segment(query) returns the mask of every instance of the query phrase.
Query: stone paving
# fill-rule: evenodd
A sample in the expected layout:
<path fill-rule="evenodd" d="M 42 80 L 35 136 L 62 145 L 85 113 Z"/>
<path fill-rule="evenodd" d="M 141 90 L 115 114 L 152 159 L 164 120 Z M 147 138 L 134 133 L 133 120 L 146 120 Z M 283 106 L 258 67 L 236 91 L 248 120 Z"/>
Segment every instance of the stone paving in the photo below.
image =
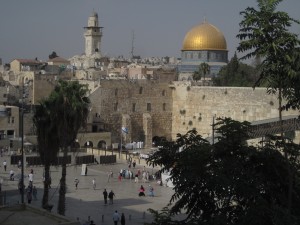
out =
<path fill-rule="evenodd" d="M 67 183 L 66 206 L 66 216 L 74 220 L 79 220 L 81 224 L 85 224 L 89 219 L 94 221 L 95 224 L 100 225 L 113 224 L 112 217 L 113 212 L 117 210 L 119 214 L 124 213 L 126 218 L 126 224 L 136 225 L 151 221 L 153 216 L 146 210 L 150 208 L 159 210 L 167 205 L 173 192 L 172 188 L 161 186 L 156 183 L 156 181 L 151 181 L 144 183 L 139 179 L 139 183 L 135 183 L 134 180 L 124 179 L 120 182 L 117 177 L 121 169 L 128 169 L 127 161 L 118 160 L 117 156 L 117 163 L 112 165 L 102 165 L 96 164 L 88 166 L 87 176 L 81 176 L 81 166 L 67 166 Z M 13 181 L 9 181 L 9 172 L 12 168 L 19 177 L 21 172 L 16 166 L 9 165 L 10 160 L 9 156 L 4 156 L 0 158 L 0 179 L 3 178 L 2 193 L 6 191 L 6 203 L 10 205 L 15 204 L 21 201 L 21 197 L 17 190 L 17 180 Z M 52 183 L 49 195 L 49 203 L 53 205 L 52 213 L 56 213 L 58 201 L 59 180 L 61 176 L 61 167 L 51 167 L 51 171 Z M 43 193 L 43 183 L 42 181 L 43 167 L 27 167 L 24 171 L 25 176 L 29 174 L 30 169 L 34 169 L 34 180 L 33 184 L 38 188 L 38 200 L 32 201 L 32 205 L 40 207 Z M 145 186 L 146 195 L 150 184 L 154 187 L 155 197 L 138 197 L 138 191 L 141 185 Z M 114 203 L 105 206 L 102 193 L 105 187 L 109 193 L 111 189 L 115 194 Z M 139 169 L 143 171 L 145 164 L 138 164 L 134 170 L 132 168 L 134 174 Z M 158 168 L 150 168 L 146 166 L 145 168 L 151 176 Z M 8 164 L 6 173 L 4 171 L 2 162 L 5 158 Z M 114 177 L 108 182 L 108 175 L 109 171 L 113 171 Z M 76 191 L 74 181 L 75 177 L 79 179 L 78 189 Z M 94 191 L 92 181 L 94 177 L 96 181 L 96 188 Z M 28 179 L 25 177 L 25 185 L 28 185 Z"/>

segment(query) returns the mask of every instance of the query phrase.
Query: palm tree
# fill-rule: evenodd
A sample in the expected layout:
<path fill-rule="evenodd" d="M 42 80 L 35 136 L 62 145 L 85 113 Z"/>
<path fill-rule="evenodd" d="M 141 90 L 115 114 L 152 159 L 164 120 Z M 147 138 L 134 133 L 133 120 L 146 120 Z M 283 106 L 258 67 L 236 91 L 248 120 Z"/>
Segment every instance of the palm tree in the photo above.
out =
<path fill-rule="evenodd" d="M 282 142 L 284 143 L 282 120 L 282 104 L 283 96 L 289 96 L 289 91 L 292 84 L 293 77 L 296 73 L 293 69 L 293 51 L 300 43 L 297 35 L 287 31 L 293 22 L 298 23 L 299 22 L 290 17 L 286 12 L 276 11 L 276 6 L 283 0 L 257 0 L 258 4 L 258 10 L 250 6 L 240 13 L 244 17 L 240 24 L 239 34 L 237 36 L 241 41 L 238 47 L 238 52 L 247 52 L 241 59 L 247 59 L 253 57 L 261 57 L 263 61 L 262 61 L 260 77 L 255 84 L 254 87 L 261 85 L 263 83 L 267 83 L 267 93 L 272 94 L 277 94 L 278 98 L 279 118 L 281 125 L 281 134 Z M 289 199 L 288 204 L 288 209 L 290 212 L 292 205 L 292 175 L 289 168 L 289 178 L 290 188 L 288 192 Z M 283 150 L 287 159 L 287 150 Z"/>
<path fill-rule="evenodd" d="M 60 80 L 58 84 L 50 95 L 49 98 L 53 104 L 55 111 L 55 115 L 51 122 L 56 123 L 57 129 L 57 133 L 59 140 L 59 145 L 63 151 L 64 159 L 62 163 L 62 176 L 60 182 L 59 196 L 58 209 L 58 214 L 65 215 L 65 204 L 66 182 L 66 162 L 68 149 L 72 144 L 75 140 L 78 132 L 80 128 L 86 125 L 89 108 L 90 99 L 86 96 L 88 92 L 87 86 L 81 85 L 78 81 L 73 82 L 69 82 Z"/>
<path fill-rule="evenodd" d="M 42 208 L 49 209 L 48 197 L 49 191 L 49 185 L 51 181 L 50 174 L 50 165 L 55 162 L 57 158 L 57 154 L 59 150 L 59 145 L 58 138 L 56 130 L 56 124 L 51 122 L 52 112 L 52 108 L 51 102 L 47 100 L 43 100 L 40 104 L 41 105 L 36 107 L 35 112 L 33 119 L 33 122 L 36 128 L 37 133 L 38 149 L 40 156 L 42 162 L 44 166 L 44 190 L 42 202 Z"/>

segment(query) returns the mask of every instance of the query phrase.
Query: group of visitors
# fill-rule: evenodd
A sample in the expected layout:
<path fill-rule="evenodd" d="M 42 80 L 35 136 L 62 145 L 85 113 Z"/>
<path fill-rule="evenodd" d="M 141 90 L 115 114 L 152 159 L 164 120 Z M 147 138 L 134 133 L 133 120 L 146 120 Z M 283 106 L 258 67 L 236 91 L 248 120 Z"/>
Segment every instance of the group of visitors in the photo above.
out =
<path fill-rule="evenodd" d="M 122 215 L 120 216 L 117 210 L 113 213 L 113 218 L 112 216 L 114 224 L 114 225 L 118 225 L 119 220 L 121 223 L 121 225 L 125 225 L 125 217 L 124 213 L 120 214 Z"/>

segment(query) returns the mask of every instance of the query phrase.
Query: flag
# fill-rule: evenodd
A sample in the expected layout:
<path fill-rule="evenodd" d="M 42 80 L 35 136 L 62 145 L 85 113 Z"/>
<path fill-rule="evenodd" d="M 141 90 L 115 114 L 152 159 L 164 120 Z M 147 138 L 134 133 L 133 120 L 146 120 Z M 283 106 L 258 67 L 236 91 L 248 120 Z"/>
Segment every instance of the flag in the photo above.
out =
<path fill-rule="evenodd" d="M 128 128 L 124 127 L 122 127 L 122 132 L 126 133 L 127 135 L 128 133 Z"/>

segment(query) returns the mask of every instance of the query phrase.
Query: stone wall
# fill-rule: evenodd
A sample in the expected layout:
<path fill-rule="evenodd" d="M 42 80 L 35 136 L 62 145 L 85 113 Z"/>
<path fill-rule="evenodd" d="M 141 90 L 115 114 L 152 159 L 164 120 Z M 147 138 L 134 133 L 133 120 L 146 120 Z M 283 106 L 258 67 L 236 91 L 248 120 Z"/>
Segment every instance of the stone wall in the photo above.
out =
<path fill-rule="evenodd" d="M 274 118 L 278 118 L 278 101 L 276 95 L 268 95 L 265 88 L 259 88 L 225 87 L 214 87 L 192 86 L 190 82 L 186 81 L 187 82 L 175 82 L 170 86 L 173 91 L 172 134 L 172 138 L 175 139 L 177 133 L 185 134 L 189 130 L 195 128 L 199 133 L 205 137 L 212 136 L 212 130 L 213 116 L 218 117 L 230 117 L 235 120 L 242 121 L 255 121 Z M 298 111 L 289 111 L 287 112 L 283 112 L 283 115 L 298 115 Z"/>

